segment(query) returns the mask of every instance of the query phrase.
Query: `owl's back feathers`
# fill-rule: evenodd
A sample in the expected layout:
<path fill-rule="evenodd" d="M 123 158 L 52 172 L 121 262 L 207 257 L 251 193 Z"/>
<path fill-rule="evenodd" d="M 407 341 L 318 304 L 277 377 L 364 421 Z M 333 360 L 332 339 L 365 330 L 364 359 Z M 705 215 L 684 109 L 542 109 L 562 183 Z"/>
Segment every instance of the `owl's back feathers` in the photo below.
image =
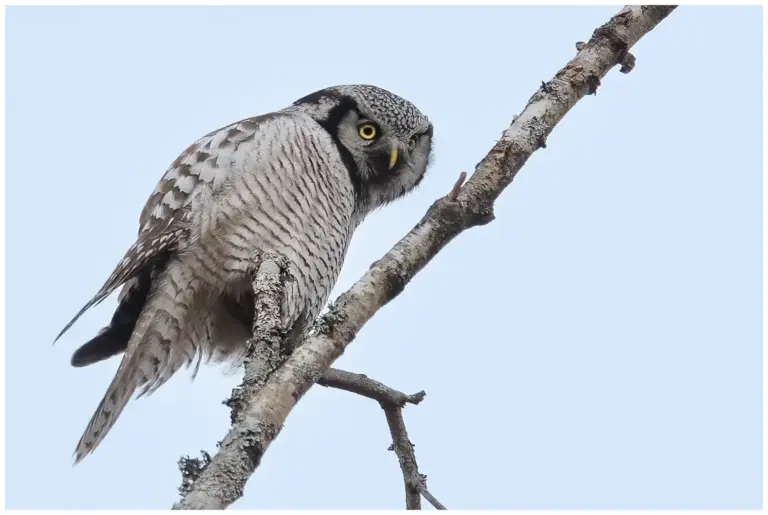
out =
<path fill-rule="evenodd" d="M 103 439 L 135 390 L 150 394 L 167 381 L 179 368 L 209 357 L 220 361 L 242 356 L 250 330 L 243 310 L 253 310 L 249 304 L 250 272 L 260 251 L 279 251 L 288 257 L 296 280 L 286 293 L 286 324 L 307 323 L 319 313 L 338 275 L 352 230 L 353 198 L 351 180 L 325 130 L 298 112 L 244 120 L 211 133 L 188 148 L 167 171 L 142 211 L 140 235 L 102 288 L 85 310 L 125 283 L 118 307 L 109 325 L 74 353 L 73 364 L 83 366 L 125 351 L 120 367 L 78 446 L 75 459 L 79 461 Z"/>

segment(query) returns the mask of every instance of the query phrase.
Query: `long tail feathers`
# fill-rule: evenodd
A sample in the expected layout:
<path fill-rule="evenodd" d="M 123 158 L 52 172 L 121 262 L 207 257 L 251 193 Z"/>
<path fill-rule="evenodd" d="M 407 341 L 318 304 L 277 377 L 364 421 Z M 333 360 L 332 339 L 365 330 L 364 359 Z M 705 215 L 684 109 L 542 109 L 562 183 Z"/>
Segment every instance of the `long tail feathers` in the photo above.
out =
<path fill-rule="evenodd" d="M 141 378 L 140 368 L 136 366 L 137 359 L 142 357 L 125 354 L 116 374 L 91 419 L 75 450 L 75 464 L 79 463 L 98 446 L 113 426 L 138 386 Z"/>
<path fill-rule="evenodd" d="M 111 428 L 134 393 L 139 389 L 139 397 L 153 392 L 168 380 L 179 369 L 193 360 L 200 349 L 198 344 L 199 332 L 205 325 L 206 318 L 189 317 L 190 307 L 199 284 L 194 278 L 187 276 L 184 270 L 175 269 L 168 271 L 171 280 L 161 283 L 146 305 L 142 302 L 143 308 L 135 321 L 127 317 L 125 323 L 111 325 L 77 351 L 73 357 L 73 364 L 87 364 L 125 350 L 120 366 L 78 444 L 75 453 L 75 463 L 79 462 L 99 445 Z M 131 330 L 127 338 L 120 334 L 121 330 Z M 178 284 L 185 285 L 179 289 Z"/>

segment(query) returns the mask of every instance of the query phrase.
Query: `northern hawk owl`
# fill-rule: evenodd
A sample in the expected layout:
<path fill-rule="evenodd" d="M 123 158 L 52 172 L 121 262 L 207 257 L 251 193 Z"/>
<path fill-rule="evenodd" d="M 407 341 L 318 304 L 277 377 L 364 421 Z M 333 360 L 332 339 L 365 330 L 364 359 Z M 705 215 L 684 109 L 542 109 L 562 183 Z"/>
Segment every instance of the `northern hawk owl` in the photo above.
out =
<path fill-rule="evenodd" d="M 181 368 L 201 359 L 237 364 L 243 359 L 252 330 L 253 312 L 252 276 L 255 256 L 260 252 L 280 253 L 288 262 L 288 272 L 295 280 L 286 283 L 283 310 L 284 323 L 294 334 L 305 330 L 322 309 L 338 277 L 353 232 L 370 212 L 408 193 L 420 183 L 428 167 L 432 145 L 433 125 L 413 104 L 386 90 L 366 84 L 329 87 L 311 94 L 278 111 L 239 121 L 209 133 L 192 144 L 171 164 L 149 198 L 140 216 L 138 237 L 97 294 L 79 312 L 59 337 L 87 310 L 121 287 L 116 310 L 109 324 L 73 353 L 72 366 L 83 367 L 123 353 L 121 364 L 77 446 L 74 461 L 79 462 L 102 441 L 134 393 L 152 393 Z"/>

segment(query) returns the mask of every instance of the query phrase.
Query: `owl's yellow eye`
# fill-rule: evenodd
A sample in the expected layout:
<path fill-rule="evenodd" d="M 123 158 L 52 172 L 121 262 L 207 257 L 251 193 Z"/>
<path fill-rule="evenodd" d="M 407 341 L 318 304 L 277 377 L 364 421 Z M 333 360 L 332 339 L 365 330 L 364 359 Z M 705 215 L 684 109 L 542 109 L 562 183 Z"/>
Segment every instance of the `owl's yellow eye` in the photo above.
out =
<path fill-rule="evenodd" d="M 370 140 L 374 139 L 377 135 L 377 130 L 376 126 L 370 123 L 365 123 L 360 125 L 358 129 L 360 137 L 366 140 Z"/>

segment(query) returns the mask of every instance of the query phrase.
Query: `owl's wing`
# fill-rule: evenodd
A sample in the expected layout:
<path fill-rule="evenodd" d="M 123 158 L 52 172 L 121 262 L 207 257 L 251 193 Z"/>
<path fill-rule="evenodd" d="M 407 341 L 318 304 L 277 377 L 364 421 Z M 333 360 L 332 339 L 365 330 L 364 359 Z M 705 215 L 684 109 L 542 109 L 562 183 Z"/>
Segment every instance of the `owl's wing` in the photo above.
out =
<path fill-rule="evenodd" d="M 253 144 L 260 123 L 266 117 L 260 116 L 242 120 L 221 128 L 204 136 L 188 147 L 170 166 L 147 201 L 140 216 L 138 237 L 100 289 L 81 309 L 56 337 L 55 342 L 89 309 L 97 305 L 123 284 L 154 267 L 161 258 L 175 251 L 188 233 L 185 222 L 189 213 L 189 206 L 204 190 L 215 191 L 225 182 L 231 172 L 231 158 L 241 145 Z M 123 292 L 116 316 L 123 307 L 123 299 L 131 299 L 130 291 L 138 284 L 146 281 L 132 281 Z M 131 311 L 138 317 L 138 311 L 131 305 Z M 106 326 L 99 335 L 110 329 Z"/>

